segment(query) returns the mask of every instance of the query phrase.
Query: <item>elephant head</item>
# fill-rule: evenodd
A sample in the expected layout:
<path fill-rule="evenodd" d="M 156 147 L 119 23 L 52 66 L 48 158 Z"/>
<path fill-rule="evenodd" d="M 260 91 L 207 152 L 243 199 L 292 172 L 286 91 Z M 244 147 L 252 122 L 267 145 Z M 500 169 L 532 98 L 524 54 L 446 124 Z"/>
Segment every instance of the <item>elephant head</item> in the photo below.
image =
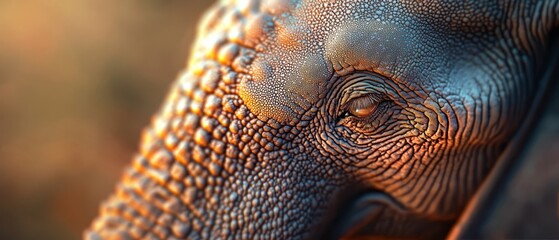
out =
<path fill-rule="evenodd" d="M 143 134 L 139 153 L 125 172 L 113 195 L 102 205 L 100 215 L 85 234 L 86 238 L 285 239 L 290 238 L 336 238 L 342 236 L 430 237 L 443 235 L 456 220 L 522 122 L 539 85 L 553 30 L 558 26 L 559 1 L 498 1 L 308 0 L 220 1 L 203 18 L 187 69 L 180 74 L 161 109 Z"/>

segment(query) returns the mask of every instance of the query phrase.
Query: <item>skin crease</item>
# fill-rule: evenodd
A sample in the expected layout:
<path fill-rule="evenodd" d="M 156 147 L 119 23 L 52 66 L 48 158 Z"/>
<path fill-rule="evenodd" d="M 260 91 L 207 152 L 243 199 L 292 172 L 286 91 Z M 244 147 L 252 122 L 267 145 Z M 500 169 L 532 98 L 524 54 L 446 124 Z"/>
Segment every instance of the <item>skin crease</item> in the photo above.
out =
<path fill-rule="evenodd" d="M 87 239 L 168 238 L 209 239 L 251 239 L 255 238 L 296 239 L 313 237 L 341 223 L 335 220 L 350 204 L 346 197 L 373 190 L 377 196 L 369 204 L 374 209 L 367 220 L 358 221 L 361 228 L 346 233 L 351 236 L 374 236 L 426 238 L 443 235 L 457 218 L 521 122 L 536 89 L 549 34 L 558 24 L 559 3 L 552 1 L 306 1 L 285 0 L 247 1 L 221 1 L 210 10 L 200 24 L 197 42 L 186 70 L 180 74 L 162 108 L 154 117 L 151 126 L 144 131 L 139 153 L 127 169 L 115 192 L 101 207 L 100 214 L 83 236 Z M 350 115 L 355 106 L 374 109 L 368 116 Z"/>

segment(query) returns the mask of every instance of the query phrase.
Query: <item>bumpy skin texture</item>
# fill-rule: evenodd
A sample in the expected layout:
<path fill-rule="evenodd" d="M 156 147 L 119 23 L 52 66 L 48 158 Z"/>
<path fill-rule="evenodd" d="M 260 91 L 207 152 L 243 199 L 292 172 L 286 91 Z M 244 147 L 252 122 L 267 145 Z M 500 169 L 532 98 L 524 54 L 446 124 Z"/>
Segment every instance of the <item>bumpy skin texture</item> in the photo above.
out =
<path fill-rule="evenodd" d="M 345 1 L 248 0 L 219 2 L 207 13 L 201 24 L 188 69 L 181 73 L 162 108 L 144 132 L 140 151 L 126 171 L 114 194 L 102 205 L 100 215 L 86 232 L 85 237 L 91 239 L 101 238 L 278 239 L 314 237 L 338 224 L 347 207 L 364 192 L 375 192 L 367 203 L 374 209 L 368 218 L 356 218 L 361 230 L 344 234 L 407 237 L 441 236 L 459 215 L 521 122 L 536 89 L 549 34 L 556 25 L 559 3 L 551 1 L 411 1 L 395 0 L 379 1 L 349 0 Z M 364 109 L 367 115 L 356 114 Z"/>

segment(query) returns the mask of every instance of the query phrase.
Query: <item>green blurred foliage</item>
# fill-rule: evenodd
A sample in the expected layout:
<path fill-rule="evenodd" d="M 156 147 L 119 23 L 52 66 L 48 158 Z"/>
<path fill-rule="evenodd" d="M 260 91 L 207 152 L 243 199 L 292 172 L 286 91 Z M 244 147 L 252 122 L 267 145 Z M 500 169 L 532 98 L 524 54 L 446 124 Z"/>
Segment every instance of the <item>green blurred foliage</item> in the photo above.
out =
<path fill-rule="evenodd" d="M 77 239 L 97 213 L 98 205 L 112 190 L 122 170 L 136 150 L 141 129 L 149 123 L 150 115 L 157 110 L 176 75 L 184 66 L 195 32 L 195 25 L 211 1 L 147 0 L 127 0 L 119 1 L 97 0 L 1 0 L 0 6 L 0 239 Z"/>

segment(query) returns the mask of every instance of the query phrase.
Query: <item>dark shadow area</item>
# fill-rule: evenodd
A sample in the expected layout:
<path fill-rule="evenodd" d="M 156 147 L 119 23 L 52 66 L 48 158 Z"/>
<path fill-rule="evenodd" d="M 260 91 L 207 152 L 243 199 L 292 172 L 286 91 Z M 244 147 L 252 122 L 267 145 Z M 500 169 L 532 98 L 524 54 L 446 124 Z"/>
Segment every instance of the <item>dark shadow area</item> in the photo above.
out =
<path fill-rule="evenodd" d="M 459 223 L 452 233 L 452 238 L 467 239 L 556 239 L 559 235 L 559 169 L 559 32 L 555 31 L 549 42 L 551 51 L 549 52 L 540 77 L 542 81 L 538 94 L 532 103 L 531 111 L 527 116 L 523 126 L 517 134 L 482 188 L 467 210 Z"/>

